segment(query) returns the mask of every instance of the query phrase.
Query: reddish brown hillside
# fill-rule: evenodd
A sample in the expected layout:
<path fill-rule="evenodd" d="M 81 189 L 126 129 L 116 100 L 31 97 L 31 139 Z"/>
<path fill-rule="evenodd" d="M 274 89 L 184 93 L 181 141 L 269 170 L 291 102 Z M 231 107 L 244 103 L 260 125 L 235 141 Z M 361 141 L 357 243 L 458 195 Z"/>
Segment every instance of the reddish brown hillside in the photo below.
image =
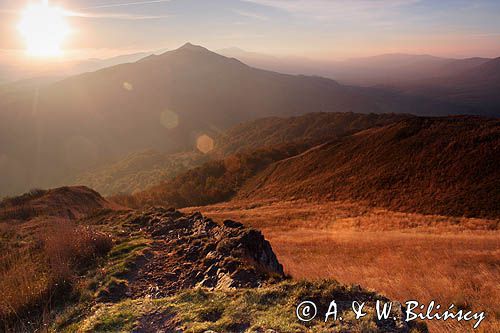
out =
<path fill-rule="evenodd" d="M 469 117 L 452 117 L 448 118 L 414 118 L 381 128 L 372 129 L 322 145 L 301 155 L 274 163 L 244 186 L 238 196 L 242 198 L 290 198 L 295 197 L 317 199 L 350 200 L 363 200 L 371 204 L 396 210 L 462 216 L 500 217 L 500 127 L 500 121 Z"/>
<path fill-rule="evenodd" d="M 216 148 L 213 155 L 218 156 L 225 156 L 238 152 L 258 149 L 264 147 L 273 147 L 278 145 L 294 143 L 319 143 L 324 142 L 328 139 L 334 139 L 373 127 L 384 126 L 413 116 L 405 114 L 373 114 L 362 114 L 350 112 L 316 112 L 294 117 L 283 118 L 279 117 L 269 117 L 243 123 L 233 127 L 216 138 Z"/>
<path fill-rule="evenodd" d="M 214 148 L 210 153 L 204 154 L 197 150 L 171 154 L 158 151 L 150 150 L 133 153 L 112 163 L 99 166 L 76 177 L 69 184 L 85 185 L 96 190 L 103 195 L 108 196 L 141 192 L 158 184 L 167 182 L 174 177 L 187 173 L 187 175 L 180 185 L 173 188 L 177 190 L 181 185 L 188 188 L 185 192 L 191 197 L 197 194 L 190 190 L 188 183 L 196 179 L 188 170 L 206 164 L 209 168 L 201 168 L 200 172 L 214 170 L 223 166 L 223 160 L 235 153 L 247 153 L 268 148 L 291 144 L 311 147 L 319 143 L 346 135 L 375 126 L 381 126 L 396 122 L 413 116 L 402 114 L 358 114 L 350 112 L 342 113 L 321 113 L 317 112 L 295 117 L 284 118 L 280 117 L 269 117 L 242 123 L 216 136 Z M 180 204 L 180 195 L 175 194 L 170 200 Z M 243 159 L 239 164 L 256 159 Z M 263 168 L 262 163 L 258 168 Z M 219 167 L 213 166 L 219 163 Z M 165 202 L 164 196 L 161 202 Z M 212 196 L 211 201 L 216 199 Z M 173 206 L 179 207 L 177 203 Z"/>
<path fill-rule="evenodd" d="M 115 205 L 110 203 L 98 193 L 86 187 L 81 186 L 79 187 L 64 187 L 48 190 L 34 190 L 21 196 L 5 199 L 0 202 L 0 221 L 13 219 L 20 220 L 28 220 L 34 217 L 41 216 L 49 216 L 73 219 L 84 216 L 101 209 L 111 208 Z"/>
<path fill-rule="evenodd" d="M 186 171 L 175 178 L 165 181 L 142 192 L 129 196 L 125 195 L 115 196 L 114 200 L 128 206 L 139 207 L 146 205 L 163 205 L 181 207 L 210 204 L 227 200 L 234 196 L 245 182 L 263 170 L 272 163 L 298 154 L 322 142 L 341 137 L 372 127 L 377 127 L 400 121 L 414 116 L 401 114 L 358 114 L 350 113 L 312 113 L 300 116 L 287 118 L 270 117 L 244 123 L 234 127 L 216 139 L 216 148 L 210 155 L 214 160 L 205 163 L 199 167 Z"/>

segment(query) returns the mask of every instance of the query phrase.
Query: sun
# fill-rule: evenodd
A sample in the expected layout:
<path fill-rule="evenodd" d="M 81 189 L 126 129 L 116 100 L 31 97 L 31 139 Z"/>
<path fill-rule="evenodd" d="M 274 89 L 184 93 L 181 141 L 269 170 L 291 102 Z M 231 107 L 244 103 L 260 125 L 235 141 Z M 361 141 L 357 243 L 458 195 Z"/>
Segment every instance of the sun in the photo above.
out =
<path fill-rule="evenodd" d="M 25 41 L 28 54 L 33 56 L 42 57 L 53 57 L 62 55 L 62 51 L 61 46 L 69 33 L 70 29 L 66 21 L 65 11 L 59 7 L 51 6 L 47 0 L 40 3 L 28 5 L 22 12 L 21 20 L 18 25 L 18 29 Z"/>

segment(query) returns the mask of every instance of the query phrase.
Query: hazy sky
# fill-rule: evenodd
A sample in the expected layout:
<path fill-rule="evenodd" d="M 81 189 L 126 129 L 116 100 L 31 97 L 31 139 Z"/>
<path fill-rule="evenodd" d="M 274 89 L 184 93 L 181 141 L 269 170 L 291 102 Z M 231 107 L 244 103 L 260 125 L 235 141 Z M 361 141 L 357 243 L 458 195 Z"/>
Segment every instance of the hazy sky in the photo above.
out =
<path fill-rule="evenodd" d="M 494 0 L 169 0 L 144 1 L 138 0 L 55 0 L 49 2 L 63 7 L 74 14 L 67 18 L 72 30 L 64 45 L 67 54 L 82 56 L 106 56 L 143 50 L 172 49 L 188 41 L 214 49 L 236 46 L 247 50 L 272 54 L 306 56 L 312 58 L 341 58 L 389 53 L 413 53 L 460 57 L 479 56 L 500 57 L 500 0 Z M 23 41 L 16 29 L 21 10 L 31 1 L 17 0 L 0 0 L 0 53 L 15 53 L 24 49 Z"/>

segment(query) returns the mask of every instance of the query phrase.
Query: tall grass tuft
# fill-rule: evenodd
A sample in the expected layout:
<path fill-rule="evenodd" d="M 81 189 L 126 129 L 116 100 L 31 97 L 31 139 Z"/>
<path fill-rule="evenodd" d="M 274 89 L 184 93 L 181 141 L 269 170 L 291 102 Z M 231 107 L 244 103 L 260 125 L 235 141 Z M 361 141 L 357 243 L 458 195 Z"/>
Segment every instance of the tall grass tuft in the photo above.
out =
<path fill-rule="evenodd" d="M 11 331 L 19 330 L 24 331 L 39 328 L 43 323 L 33 322 L 33 318 L 43 318 L 47 321 L 51 308 L 55 305 L 67 301 L 69 297 L 75 294 L 78 277 L 96 264 L 97 259 L 107 254 L 112 247 L 112 240 L 109 236 L 94 231 L 88 227 L 78 225 L 64 220 L 55 222 L 42 230 L 38 240 L 29 247 L 20 246 L 9 250 L 0 257 L 0 330 Z"/>

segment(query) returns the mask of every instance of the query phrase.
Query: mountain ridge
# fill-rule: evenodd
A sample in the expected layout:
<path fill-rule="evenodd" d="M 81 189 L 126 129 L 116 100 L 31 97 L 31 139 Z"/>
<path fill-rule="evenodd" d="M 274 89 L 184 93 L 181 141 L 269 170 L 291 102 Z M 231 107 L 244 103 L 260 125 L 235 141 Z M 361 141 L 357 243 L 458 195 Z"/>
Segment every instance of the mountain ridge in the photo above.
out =
<path fill-rule="evenodd" d="M 380 128 L 369 129 L 341 139 L 331 141 L 304 154 L 274 163 L 246 183 L 237 195 L 236 199 L 278 198 L 283 199 L 301 198 L 308 200 L 351 200 L 364 202 L 372 205 L 400 211 L 457 216 L 491 217 L 497 218 L 500 214 L 494 203 L 500 199 L 498 169 L 500 145 L 500 122 L 496 119 L 484 119 L 473 117 L 451 117 L 447 118 L 411 118 Z"/>
<path fill-rule="evenodd" d="M 259 202 L 267 200 L 352 201 L 396 211 L 455 216 L 497 218 L 500 214 L 494 203 L 500 199 L 498 170 L 500 145 L 500 123 L 498 119 L 467 116 L 453 117 L 410 117 L 388 124 L 361 129 L 354 133 L 345 133 L 309 143 L 289 141 L 285 144 L 238 151 L 229 146 L 229 151 L 237 151 L 221 159 L 208 162 L 161 184 L 130 196 L 119 196 L 112 199 L 125 206 L 138 207 L 153 205 L 171 205 L 179 207 L 200 206 L 234 200 Z"/>
<path fill-rule="evenodd" d="M 0 107 L 8 111 L 0 113 L 0 140 L 4 145 L 0 172 L 9 176 L 0 180 L 1 195 L 18 193 L 34 187 L 48 187 L 61 185 L 76 175 L 130 153 L 151 149 L 163 152 L 177 152 L 193 148 L 201 135 L 213 136 L 238 122 L 269 116 L 290 116 L 316 111 L 343 112 L 350 111 L 383 113 L 392 111 L 400 113 L 466 112 L 419 98 L 408 98 L 374 89 L 344 86 L 330 79 L 307 76 L 295 76 L 252 68 L 235 59 L 225 57 L 198 46 L 187 44 L 182 48 L 151 57 L 138 62 L 119 65 L 69 78 L 41 88 L 7 94 L 0 102 Z"/>

